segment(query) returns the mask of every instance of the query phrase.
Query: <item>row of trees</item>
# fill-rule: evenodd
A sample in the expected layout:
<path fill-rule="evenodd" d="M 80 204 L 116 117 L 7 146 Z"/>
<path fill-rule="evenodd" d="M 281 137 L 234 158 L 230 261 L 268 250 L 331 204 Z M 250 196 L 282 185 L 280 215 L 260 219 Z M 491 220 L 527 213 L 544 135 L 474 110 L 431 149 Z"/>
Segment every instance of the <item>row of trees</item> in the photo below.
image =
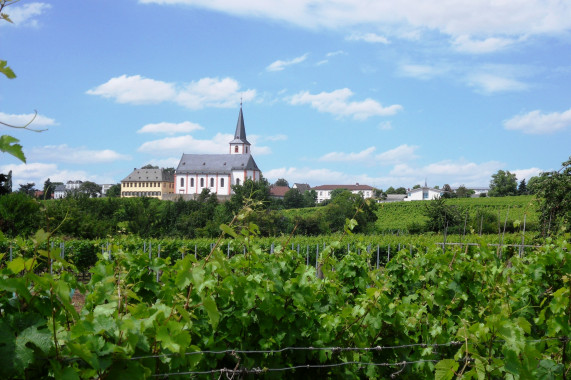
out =
<path fill-rule="evenodd" d="M 219 203 L 217 196 L 206 190 L 195 200 L 164 201 L 153 198 L 121 198 L 115 197 L 91 198 L 86 194 L 79 194 L 56 200 L 38 200 L 23 192 L 16 192 L 0 196 L 0 231 L 9 237 L 28 236 L 41 228 L 57 232 L 62 235 L 77 238 L 100 238 L 119 233 L 138 235 L 144 237 L 180 237 L 189 238 L 218 236 L 220 232 L 219 226 L 223 223 L 228 224 L 246 203 L 256 210 L 240 223 L 254 222 L 259 225 L 261 234 L 265 236 L 288 234 L 295 230 L 299 234 L 315 235 L 332 233 L 344 230 L 345 219 L 354 217 L 358 221 L 357 232 L 371 232 L 376 220 L 376 203 L 365 201 L 361 196 L 342 190 L 326 205 L 313 210 L 309 213 L 286 213 L 282 211 L 285 201 L 271 199 L 267 181 L 263 179 L 256 182 L 249 180 L 242 185 L 233 186 L 234 194 L 229 201 Z M 302 194 L 302 199 L 308 198 L 308 194 Z"/>

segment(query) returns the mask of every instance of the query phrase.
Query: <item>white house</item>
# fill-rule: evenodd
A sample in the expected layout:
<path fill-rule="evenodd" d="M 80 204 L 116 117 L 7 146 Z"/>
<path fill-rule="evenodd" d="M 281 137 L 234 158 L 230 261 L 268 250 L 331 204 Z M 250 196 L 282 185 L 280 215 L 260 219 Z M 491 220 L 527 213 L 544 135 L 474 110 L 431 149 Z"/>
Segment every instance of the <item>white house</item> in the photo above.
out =
<path fill-rule="evenodd" d="M 312 190 L 315 190 L 317 194 L 317 204 L 327 200 L 331 199 L 331 191 L 338 189 L 342 189 L 347 190 L 354 194 L 362 194 L 363 198 L 369 198 L 373 197 L 375 188 L 367 185 L 360 185 L 358 182 L 354 185 L 323 185 L 312 188 Z"/>
<path fill-rule="evenodd" d="M 410 189 L 407 191 L 407 195 L 404 201 L 427 200 L 431 200 L 438 199 L 444 192 L 443 190 L 431 188 L 426 185 L 426 182 L 424 187 L 414 189 Z"/>
<path fill-rule="evenodd" d="M 229 142 L 229 154 L 183 154 L 178 166 L 175 171 L 175 194 L 199 194 L 205 189 L 209 189 L 211 193 L 227 196 L 232 194 L 231 185 L 241 185 L 248 179 L 258 181 L 261 176 L 261 172 L 251 155 L 250 144 L 247 140 L 242 110 L 241 106 L 234 138 Z"/>

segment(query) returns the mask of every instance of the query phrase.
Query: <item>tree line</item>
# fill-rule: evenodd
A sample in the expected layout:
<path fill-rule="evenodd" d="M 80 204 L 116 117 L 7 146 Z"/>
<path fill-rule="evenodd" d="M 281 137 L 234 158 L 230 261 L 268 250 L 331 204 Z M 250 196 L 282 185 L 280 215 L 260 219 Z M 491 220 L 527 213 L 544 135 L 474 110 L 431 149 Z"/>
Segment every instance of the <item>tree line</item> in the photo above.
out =
<path fill-rule="evenodd" d="M 86 193 L 74 192 L 62 199 L 40 200 L 25 192 L 14 192 L 0 196 L 0 231 L 8 237 L 29 236 L 41 228 L 72 238 L 95 239 L 117 234 L 132 234 L 144 237 L 179 237 L 184 238 L 215 237 L 220 235 L 219 226 L 230 222 L 248 200 L 256 204 L 255 211 L 239 222 L 246 224 L 252 222 L 258 225 L 262 236 L 273 236 L 293 233 L 311 235 L 327 234 L 342 231 L 347 218 L 357 220 L 356 232 L 371 232 L 376 220 L 376 203 L 364 199 L 361 195 L 343 191 L 337 192 L 330 202 L 307 213 L 287 215 L 282 211 L 289 202 L 271 198 L 267 180 L 263 178 L 259 181 L 246 180 L 242 185 L 231 186 L 234 192 L 229 201 L 219 202 L 218 197 L 206 189 L 194 200 L 184 200 L 166 201 L 145 197 L 122 198 L 116 197 L 92 198 Z M 311 194 L 300 194 L 302 200 L 312 200 Z"/>

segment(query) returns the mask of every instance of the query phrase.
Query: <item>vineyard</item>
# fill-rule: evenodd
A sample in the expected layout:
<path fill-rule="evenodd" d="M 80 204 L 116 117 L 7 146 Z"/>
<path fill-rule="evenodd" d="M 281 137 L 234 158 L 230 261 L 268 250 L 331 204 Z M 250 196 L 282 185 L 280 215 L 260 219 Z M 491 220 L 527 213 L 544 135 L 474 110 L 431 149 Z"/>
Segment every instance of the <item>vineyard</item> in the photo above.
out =
<path fill-rule="evenodd" d="M 545 240 L 540 247 L 521 247 L 522 234 L 480 237 L 476 234 L 461 236 L 421 236 L 417 237 L 348 235 L 331 236 L 327 242 L 307 238 L 272 240 L 255 238 L 256 225 L 237 230 L 221 226 L 233 240 L 205 241 L 148 241 L 128 238 L 73 242 L 50 241 L 50 236 L 41 230 L 30 240 L 3 241 L 0 271 L 0 377 L 5 378 L 159 378 L 180 377 L 347 378 L 429 378 L 444 379 L 529 378 L 552 379 L 569 377 L 571 324 L 570 244 L 565 239 Z M 77 280 L 78 271 L 90 268 L 91 280 L 85 284 Z M 77 309 L 72 303 L 73 293 L 85 294 L 85 303 Z M 497 244 L 514 244 L 520 247 L 501 247 Z"/>

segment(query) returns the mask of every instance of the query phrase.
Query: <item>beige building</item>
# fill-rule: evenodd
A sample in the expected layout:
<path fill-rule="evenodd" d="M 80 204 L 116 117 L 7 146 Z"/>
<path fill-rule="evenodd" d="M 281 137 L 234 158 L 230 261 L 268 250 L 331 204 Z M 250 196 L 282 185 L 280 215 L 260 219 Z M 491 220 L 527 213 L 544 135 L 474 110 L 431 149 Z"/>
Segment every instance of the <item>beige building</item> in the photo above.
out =
<path fill-rule="evenodd" d="M 121 197 L 152 197 L 162 199 L 165 194 L 174 194 L 174 175 L 168 172 L 164 169 L 139 169 L 135 168 L 131 174 L 121 181 Z"/>

